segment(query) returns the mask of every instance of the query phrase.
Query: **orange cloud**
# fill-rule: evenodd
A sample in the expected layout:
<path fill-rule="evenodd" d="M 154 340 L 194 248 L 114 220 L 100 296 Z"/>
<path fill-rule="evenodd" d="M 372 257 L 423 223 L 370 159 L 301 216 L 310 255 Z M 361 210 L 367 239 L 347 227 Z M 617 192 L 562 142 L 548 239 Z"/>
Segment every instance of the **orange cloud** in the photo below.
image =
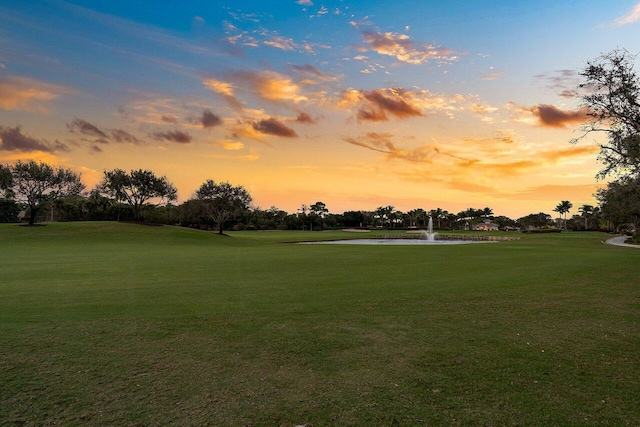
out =
<path fill-rule="evenodd" d="M 261 120 L 252 124 L 252 126 L 255 130 L 264 134 L 286 137 L 297 137 L 296 132 L 292 129 L 288 127 L 274 118 L 270 118 L 265 120 Z"/>
<path fill-rule="evenodd" d="M 292 121 L 299 123 L 306 124 L 313 124 L 317 122 L 317 120 L 313 119 L 309 114 L 304 112 L 300 112 L 296 118 Z"/>
<path fill-rule="evenodd" d="M 539 154 L 540 157 L 548 161 L 557 162 L 565 159 L 584 156 L 588 155 L 592 156 L 600 150 L 597 146 L 589 145 L 585 145 L 583 146 L 575 146 L 563 149 L 543 152 Z"/>
<path fill-rule="evenodd" d="M 503 196 L 510 199 L 527 200 L 565 200 L 567 199 L 584 201 L 593 199 L 593 195 L 596 193 L 598 188 L 604 188 L 604 185 L 590 184 L 578 184 L 576 185 L 546 185 L 527 188 L 521 191 L 513 193 L 503 194 Z"/>
<path fill-rule="evenodd" d="M 587 118 L 587 110 L 583 109 L 576 111 L 563 111 L 551 105 L 543 104 L 533 107 L 532 112 L 539 117 L 540 125 L 552 127 L 559 127 L 563 128 L 567 126 L 584 122 Z"/>
<path fill-rule="evenodd" d="M 584 156 L 591 156 L 598 151 L 598 147 L 594 146 L 583 146 L 579 147 L 573 147 L 555 150 L 549 150 L 537 152 L 529 152 L 527 158 L 522 159 L 523 155 L 510 154 L 503 162 L 485 162 L 479 159 L 465 160 L 456 165 L 462 168 L 479 170 L 496 175 L 515 175 L 531 169 L 539 168 L 547 165 L 556 164 L 568 159 L 577 158 Z M 483 150 L 483 152 L 499 152 L 499 150 Z M 514 156 L 515 159 L 511 160 Z"/>
<path fill-rule="evenodd" d="M 82 119 L 76 118 L 71 122 L 66 125 L 68 130 L 73 133 L 77 131 L 78 132 L 87 135 L 102 138 L 108 138 L 105 132 L 100 129 L 96 126 Z"/>
<path fill-rule="evenodd" d="M 433 94 L 425 90 L 417 90 L 413 91 L 402 88 L 387 88 L 368 91 L 351 89 L 343 90 L 335 107 L 342 109 L 349 109 L 357 106 L 356 118 L 360 121 L 388 121 L 388 113 L 399 119 L 421 116 L 425 116 L 424 111 L 443 112 L 447 114 L 459 109 L 455 104 L 465 99 L 460 94 L 452 97 L 446 97 Z"/>
<path fill-rule="evenodd" d="M 205 109 L 202 114 L 198 119 L 199 123 L 205 128 L 215 127 L 222 124 L 222 119 L 207 109 Z"/>
<path fill-rule="evenodd" d="M 212 91 L 217 93 L 221 95 L 233 108 L 239 109 L 243 107 L 243 103 L 235 96 L 234 90 L 234 86 L 230 83 L 221 81 L 211 78 L 203 79 L 203 85 Z"/>
<path fill-rule="evenodd" d="M 571 125 L 575 125 L 584 122 L 588 119 L 588 110 L 582 109 L 575 111 L 567 111 L 561 110 L 552 105 L 546 104 L 542 104 L 531 107 L 525 107 L 519 106 L 514 103 L 510 103 L 507 108 L 516 112 L 512 117 L 513 120 L 539 126 L 557 128 L 565 128 Z"/>
<path fill-rule="evenodd" d="M 222 141 L 218 141 L 214 144 L 221 146 L 224 149 L 230 151 L 236 151 L 241 150 L 244 148 L 244 144 L 242 142 L 230 140 L 220 140 Z"/>
<path fill-rule="evenodd" d="M 416 100 L 415 94 L 406 91 L 402 89 L 392 88 L 379 90 L 365 91 L 346 90 L 342 92 L 341 98 L 338 104 L 339 107 L 346 107 L 358 105 L 357 118 L 360 121 L 388 121 L 388 113 L 400 119 L 424 115 L 420 110 L 420 105 Z"/>
<path fill-rule="evenodd" d="M 414 64 L 421 64 L 425 62 L 433 60 L 440 61 L 455 61 L 457 58 L 450 49 L 438 47 L 424 43 L 413 42 L 407 35 L 389 32 L 384 33 L 365 31 L 363 35 L 364 42 L 368 45 L 370 49 L 381 55 L 391 56 L 403 62 Z"/>
<path fill-rule="evenodd" d="M 424 163 L 432 163 L 432 159 L 436 152 L 435 148 L 429 145 L 425 145 L 410 149 L 404 149 L 397 147 L 391 140 L 394 135 L 387 133 L 382 133 L 370 132 L 357 138 L 344 138 L 345 142 L 374 151 L 385 153 L 387 161 L 397 159 L 411 162 Z"/>
<path fill-rule="evenodd" d="M 72 133 L 77 133 L 96 138 L 91 142 L 103 144 L 108 144 L 111 140 L 120 143 L 142 144 L 142 141 L 132 134 L 122 129 L 115 129 L 105 130 L 101 129 L 97 126 L 82 119 L 76 118 L 71 122 L 66 124 L 67 129 Z M 101 152 L 102 150 L 98 147 L 94 145 L 91 149 L 95 152 Z"/>
<path fill-rule="evenodd" d="M 48 112 L 47 103 L 52 100 L 57 98 L 68 90 L 60 86 L 55 85 L 24 77 L 14 76 L 7 76 L 5 77 L 0 77 L 0 108 L 7 110 L 18 110 L 44 113 Z"/>
<path fill-rule="evenodd" d="M 59 151 L 69 151 L 69 147 L 65 144 L 59 141 L 51 142 L 44 140 L 39 140 L 28 135 L 22 133 L 21 126 L 17 126 L 13 128 L 9 127 L 0 126 L 0 151 L 13 151 L 26 152 L 39 151 L 49 153 L 55 153 Z"/>
<path fill-rule="evenodd" d="M 271 71 L 265 71 L 261 72 L 238 72 L 233 75 L 238 78 L 253 89 L 254 93 L 265 100 L 274 101 L 292 101 L 295 103 L 308 100 L 306 96 L 300 94 L 301 89 L 290 77 Z"/>
<path fill-rule="evenodd" d="M 380 111 L 384 112 L 388 112 L 399 118 L 406 118 L 416 116 L 423 116 L 422 112 L 415 106 L 410 104 L 403 96 L 406 92 L 398 90 L 392 89 L 387 94 L 376 90 L 362 93 L 366 100 Z"/>
<path fill-rule="evenodd" d="M 160 141 L 164 140 L 181 144 L 188 144 L 192 142 L 193 138 L 189 133 L 183 131 L 177 130 L 170 130 L 172 131 L 160 132 L 153 132 L 150 136 L 156 140 Z"/>

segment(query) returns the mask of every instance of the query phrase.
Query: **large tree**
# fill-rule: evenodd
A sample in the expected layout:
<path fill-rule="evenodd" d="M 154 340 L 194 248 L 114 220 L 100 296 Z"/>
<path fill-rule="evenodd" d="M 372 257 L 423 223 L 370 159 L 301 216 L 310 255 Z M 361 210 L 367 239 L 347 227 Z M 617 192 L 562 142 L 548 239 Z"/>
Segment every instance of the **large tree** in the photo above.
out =
<path fill-rule="evenodd" d="M 326 207 L 325 203 L 321 202 L 317 202 L 309 206 L 310 212 L 311 213 L 316 216 L 320 218 L 320 230 L 322 230 L 324 225 L 323 222 L 324 220 L 324 216 L 329 212 L 327 208 Z"/>
<path fill-rule="evenodd" d="M 243 186 L 234 186 L 227 182 L 217 183 L 209 178 L 200 187 L 196 192 L 196 198 L 201 201 L 204 205 L 208 215 L 217 225 L 219 234 L 223 235 L 223 229 L 225 222 L 235 217 L 248 208 L 252 198 L 248 191 Z"/>
<path fill-rule="evenodd" d="M 104 171 L 104 176 L 98 187 L 101 192 L 114 198 L 119 202 L 124 202 L 130 205 L 133 209 L 136 220 L 140 220 L 140 216 L 143 206 L 149 201 L 155 199 L 159 199 L 160 203 L 172 201 L 177 199 L 177 190 L 173 185 L 165 176 L 157 177 L 152 171 L 139 169 L 140 170 L 132 170 L 128 173 L 121 169 L 116 169 L 109 171 Z"/>
<path fill-rule="evenodd" d="M 632 223 L 637 233 L 640 229 L 640 177 L 625 177 L 608 184 L 608 188 L 599 190 L 597 196 L 599 200 L 604 218 L 613 223 L 614 228 L 626 224 Z"/>
<path fill-rule="evenodd" d="M 603 55 L 593 61 L 590 61 L 580 74 L 585 80 L 578 86 L 582 94 L 580 103 L 586 112 L 588 120 L 582 127 L 583 135 L 571 142 L 576 142 L 591 133 L 603 133 L 606 137 L 606 141 L 600 144 L 599 159 L 605 167 L 597 174 L 600 179 L 612 175 L 640 175 L 640 78 L 634 70 L 635 57 L 625 50 L 618 49 Z"/>
<path fill-rule="evenodd" d="M 37 213 L 44 206 L 56 199 L 79 194 L 84 188 L 80 175 L 68 169 L 60 167 L 53 167 L 46 163 L 31 160 L 26 162 L 18 161 L 10 167 L 11 177 L 8 187 L 9 192 L 15 200 L 28 206 L 29 218 L 29 225 L 34 225 Z"/>
<path fill-rule="evenodd" d="M 526 216 L 518 219 L 517 221 L 522 227 L 525 231 L 528 227 L 542 228 L 547 226 L 551 220 L 551 216 L 543 212 L 539 212 L 541 213 L 533 214 L 533 213 Z"/>

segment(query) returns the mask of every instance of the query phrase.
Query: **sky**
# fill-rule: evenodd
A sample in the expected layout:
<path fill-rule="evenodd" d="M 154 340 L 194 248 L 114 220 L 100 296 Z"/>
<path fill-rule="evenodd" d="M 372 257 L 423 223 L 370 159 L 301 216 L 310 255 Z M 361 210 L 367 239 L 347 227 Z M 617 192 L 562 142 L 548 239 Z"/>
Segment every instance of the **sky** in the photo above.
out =
<path fill-rule="evenodd" d="M 540 211 L 550 213 L 561 200 L 571 200 L 575 212 L 582 204 L 598 204 L 592 195 L 607 182 L 596 181 L 598 142 L 591 135 L 572 145 L 586 116 L 579 103 L 580 72 L 590 60 L 618 48 L 640 54 L 640 4 L 637 0 L 527 1 L 355 1 L 347 0 L 207 1 L 0 0 L 0 163 L 32 159 L 74 169 L 91 189 L 108 169 L 148 169 L 165 176 L 178 188 L 179 201 L 187 201 L 207 178 L 244 186 L 253 195 L 253 206 L 265 209 L 274 206 L 289 212 L 322 200 L 332 214 L 391 205 L 402 211 L 440 208 L 456 213 L 467 208 L 491 207 L 495 214 L 516 218 Z"/>

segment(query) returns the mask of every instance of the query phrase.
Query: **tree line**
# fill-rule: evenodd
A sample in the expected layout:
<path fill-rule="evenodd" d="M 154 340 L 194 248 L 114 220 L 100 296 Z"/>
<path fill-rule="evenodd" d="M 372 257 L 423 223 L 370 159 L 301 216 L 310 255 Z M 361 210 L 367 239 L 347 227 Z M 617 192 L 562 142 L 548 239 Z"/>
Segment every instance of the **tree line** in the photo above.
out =
<path fill-rule="evenodd" d="M 490 207 L 468 208 L 455 214 L 440 208 L 428 210 L 418 208 L 403 212 L 391 205 L 381 206 L 373 210 L 346 211 L 341 214 L 330 213 L 325 203 L 319 201 L 308 205 L 304 204 L 292 214 L 273 206 L 267 209 L 251 206 L 252 196 L 243 186 L 206 179 L 190 199 L 180 204 L 173 204 L 177 199 L 177 189 L 165 176 L 157 176 L 153 171 L 140 169 L 127 172 L 121 169 L 105 170 L 102 179 L 94 189 L 87 190 L 79 175 L 68 169 L 54 167 L 46 163 L 31 161 L 19 161 L 11 165 L 0 165 L 0 188 L 3 192 L 0 202 L 0 222 L 18 222 L 21 211 L 30 226 L 39 221 L 86 221 L 107 220 L 179 225 L 187 227 L 215 230 L 221 235 L 225 229 L 248 230 L 278 229 L 283 230 L 319 230 L 350 227 L 399 229 L 404 228 L 426 228 L 430 217 L 435 228 L 443 230 L 472 229 L 478 223 L 489 222 L 504 230 L 542 228 L 556 225 L 549 214 L 533 214 L 514 220 L 505 216 L 496 216 Z M 581 208 L 582 218 L 568 221 L 574 229 L 601 229 L 603 215 L 599 209 L 586 205 Z M 563 201 L 555 211 L 566 214 L 571 207 L 571 202 Z M 568 225 L 565 217 L 564 228 Z"/>

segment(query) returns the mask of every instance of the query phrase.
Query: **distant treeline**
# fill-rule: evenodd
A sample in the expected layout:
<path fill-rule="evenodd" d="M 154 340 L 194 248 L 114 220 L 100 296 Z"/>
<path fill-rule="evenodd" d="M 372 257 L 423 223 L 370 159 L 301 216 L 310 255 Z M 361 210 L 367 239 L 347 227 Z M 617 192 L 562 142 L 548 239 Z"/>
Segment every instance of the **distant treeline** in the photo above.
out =
<path fill-rule="evenodd" d="M 174 204 L 177 199 L 177 190 L 165 176 L 157 177 L 153 171 L 139 169 L 128 172 L 118 169 L 105 171 L 103 180 L 94 188 L 87 191 L 79 175 L 67 169 L 53 167 L 45 163 L 32 161 L 18 162 L 0 168 L 0 222 L 15 222 L 26 221 L 30 224 L 45 221 L 129 221 L 153 224 L 168 224 L 221 232 L 225 230 L 319 230 L 339 228 L 382 228 L 395 229 L 426 228 L 430 218 L 436 230 L 486 230 L 526 231 L 557 228 L 580 230 L 610 229 L 625 223 L 625 216 L 615 215 L 620 211 L 584 205 L 577 209 L 581 214 L 566 219 L 566 214 L 573 205 L 568 201 L 562 201 L 555 211 L 565 214 L 565 219 L 552 219 L 551 215 L 542 212 L 530 214 L 516 220 L 503 216 L 496 216 L 490 207 L 468 209 L 455 213 L 439 208 L 428 210 L 418 208 L 403 212 L 390 205 L 380 206 L 373 210 L 346 211 L 340 214 L 330 213 L 328 207 L 321 200 L 309 205 L 302 204 L 296 212 L 290 213 L 273 206 L 267 209 L 251 206 L 252 197 L 244 187 L 208 179 L 201 185 L 192 198 L 180 204 Z M 610 208 L 615 201 L 604 200 Z"/>

